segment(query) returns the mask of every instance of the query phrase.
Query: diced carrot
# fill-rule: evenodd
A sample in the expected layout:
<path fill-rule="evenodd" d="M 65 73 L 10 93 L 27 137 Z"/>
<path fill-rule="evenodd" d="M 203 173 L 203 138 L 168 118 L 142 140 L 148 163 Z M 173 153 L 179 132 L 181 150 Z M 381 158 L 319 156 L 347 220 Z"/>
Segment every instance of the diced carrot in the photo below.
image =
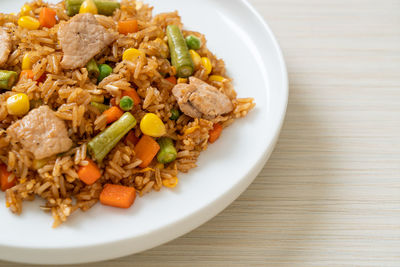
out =
<path fill-rule="evenodd" d="M 81 180 L 86 184 L 88 185 L 92 185 L 94 183 L 101 177 L 101 173 L 99 169 L 95 163 L 91 160 L 90 159 L 86 159 L 87 162 L 88 160 L 88 165 L 84 166 L 80 166 L 78 170 L 78 175 L 80 179 Z"/>
<path fill-rule="evenodd" d="M 141 103 L 141 99 L 136 90 L 132 88 L 131 90 L 124 90 L 122 93 L 122 97 L 124 96 L 128 96 L 132 98 L 134 102 L 135 105 L 137 105 Z"/>
<path fill-rule="evenodd" d="M 139 167 L 144 168 L 148 166 L 156 155 L 160 148 L 159 144 L 152 138 L 149 136 L 145 135 L 144 134 L 136 145 L 134 149 L 135 153 L 138 158 L 142 160 L 142 162 L 139 166 Z"/>
<path fill-rule="evenodd" d="M 177 80 L 175 76 L 171 76 L 165 79 L 166 80 L 170 82 L 175 85 L 177 84 Z"/>
<path fill-rule="evenodd" d="M 56 11 L 55 11 L 52 9 L 44 7 L 41 11 L 39 17 L 39 21 L 41 26 L 43 27 L 52 28 L 56 23 L 57 22 L 56 17 Z"/>
<path fill-rule="evenodd" d="M 22 70 L 20 74 L 20 79 L 24 76 L 28 79 L 29 79 L 33 80 L 34 76 L 34 74 L 32 70 Z"/>
<path fill-rule="evenodd" d="M 106 114 L 107 120 L 107 124 L 111 123 L 117 120 L 123 115 L 123 111 L 119 108 L 115 106 L 112 106 L 112 107 L 104 111 L 103 114 Z"/>
<path fill-rule="evenodd" d="M 129 208 L 134 202 L 136 197 L 136 193 L 135 189 L 136 188 L 119 185 L 111 184 L 106 184 L 103 189 L 100 195 L 100 202 L 104 205 L 106 205 L 121 208 Z"/>
<path fill-rule="evenodd" d="M 219 137 L 221 134 L 223 129 L 221 125 L 219 123 L 215 123 L 212 130 L 209 131 L 209 140 L 207 140 L 211 143 L 214 143 Z"/>
<path fill-rule="evenodd" d="M 133 19 L 134 20 L 120 21 L 118 23 L 118 32 L 122 34 L 124 34 L 133 33 L 138 31 L 138 25 L 137 20 Z"/>
<path fill-rule="evenodd" d="M 15 176 L 10 182 L 9 180 L 9 176 L 12 174 L 7 171 L 7 166 L 4 164 L 0 164 L 0 186 L 2 191 L 5 191 L 10 188 L 14 186 L 16 182 L 15 179 L 16 181 Z"/>
<path fill-rule="evenodd" d="M 127 135 L 125 138 L 125 143 L 129 142 L 133 144 L 134 145 L 136 145 L 138 143 L 139 139 L 135 134 L 135 133 L 132 129 Z"/>

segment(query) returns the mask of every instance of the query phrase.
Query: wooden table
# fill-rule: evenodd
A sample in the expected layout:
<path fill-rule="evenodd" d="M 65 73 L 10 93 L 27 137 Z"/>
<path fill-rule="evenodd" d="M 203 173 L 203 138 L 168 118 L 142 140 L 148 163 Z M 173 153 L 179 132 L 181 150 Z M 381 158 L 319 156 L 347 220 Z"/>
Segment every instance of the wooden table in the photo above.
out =
<path fill-rule="evenodd" d="M 217 217 L 190 233 L 167 244 L 142 253 L 111 261 L 83 266 L 261 266 L 400 266 L 400 0 L 250 0 L 267 21 L 279 40 L 287 61 L 290 83 L 290 96 L 286 120 L 277 146 L 269 161 L 255 181 L 243 195 Z M 18 265 L 0 261 L 0 267 Z"/>

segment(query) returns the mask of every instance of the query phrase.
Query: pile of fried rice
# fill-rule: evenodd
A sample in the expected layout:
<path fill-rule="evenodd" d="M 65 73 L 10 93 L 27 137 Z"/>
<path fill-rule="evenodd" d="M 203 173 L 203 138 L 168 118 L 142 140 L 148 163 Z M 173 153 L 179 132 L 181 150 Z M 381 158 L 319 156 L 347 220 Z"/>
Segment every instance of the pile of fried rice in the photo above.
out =
<path fill-rule="evenodd" d="M 64 69 L 61 64 L 64 54 L 58 36 L 60 26 L 72 19 L 66 12 L 65 3 L 48 4 L 39 0 L 27 4 L 31 9 L 29 16 L 38 17 L 44 6 L 56 11 L 57 23 L 51 28 L 41 27 L 35 30 L 30 30 L 17 25 L 21 14 L 0 14 L 0 24 L 10 37 L 10 52 L 6 61 L 0 68 L 21 73 L 21 67 L 24 55 L 29 52 L 32 64 L 33 77 L 19 76 L 12 88 L 0 91 L 0 163 L 5 164 L 10 175 L 7 180 L 16 182 L 6 190 L 6 204 L 13 213 L 21 214 L 23 201 L 32 200 L 37 196 L 45 200 L 45 204 L 40 208 L 51 213 L 54 219 L 54 227 L 59 225 L 78 209 L 86 211 L 98 202 L 100 194 L 105 184 L 116 184 L 134 188 L 140 197 L 149 192 L 162 190 L 165 185 L 162 181 L 177 180 L 180 172 L 185 173 L 196 166 L 196 161 L 202 151 L 209 145 L 209 134 L 215 123 L 227 128 L 235 119 L 243 117 L 255 106 L 252 98 L 238 98 L 226 71 L 224 62 L 207 49 L 205 36 L 200 33 L 184 29 L 178 11 L 152 16 L 152 7 L 139 1 L 123 0 L 112 16 L 94 15 L 98 23 L 108 31 L 118 34 L 117 38 L 93 57 L 98 64 L 106 63 L 112 67 L 112 73 L 99 83 L 90 77 L 85 66 L 73 69 Z M 104 104 L 111 100 L 118 105 L 122 96 L 122 92 L 133 88 L 137 90 L 142 102 L 129 111 L 139 123 L 146 113 L 154 113 L 162 120 L 166 129 L 165 136 L 173 140 L 177 153 L 176 159 L 168 164 L 161 164 L 155 159 L 145 168 L 138 167 L 143 161 L 135 156 L 134 144 L 123 139 L 111 150 L 102 162 L 97 163 L 102 177 L 90 186 L 79 179 L 78 169 L 88 164 L 89 153 L 87 147 L 88 142 L 108 127 L 106 116 L 89 103 L 94 99 L 104 99 Z M 208 116 L 191 117 L 181 111 L 176 98 L 172 93 L 175 84 L 165 78 L 176 76 L 176 68 L 171 64 L 166 27 L 173 24 L 182 29 L 183 36 L 193 35 L 201 40 L 201 47 L 196 51 L 200 56 L 208 58 L 213 66 L 210 74 L 202 64 L 196 65 L 192 76 L 209 84 L 228 97 L 233 107 L 232 111 L 212 117 Z M 32 151 L 10 135 L 7 130 L 12 125 L 25 117 L 9 114 L 7 107 L 7 99 L 18 93 L 24 93 L 29 97 L 31 110 L 46 105 L 64 122 L 72 145 L 67 151 L 46 157 L 45 164 L 38 168 L 34 166 L 35 156 Z M 124 34 L 118 33 L 117 23 L 131 19 L 137 19 L 138 29 L 135 33 Z M 122 60 L 124 51 L 130 48 L 136 48 L 145 54 L 132 61 Z M 171 120 L 171 109 L 180 110 L 179 118 Z M 133 130 L 136 137 L 140 138 L 142 133 L 138 123 Z M 209 80 L 210 75 L 224 78 L 217 80 Z M 178 83 L 188 83 L 188 79 L 178 79 Z"/>

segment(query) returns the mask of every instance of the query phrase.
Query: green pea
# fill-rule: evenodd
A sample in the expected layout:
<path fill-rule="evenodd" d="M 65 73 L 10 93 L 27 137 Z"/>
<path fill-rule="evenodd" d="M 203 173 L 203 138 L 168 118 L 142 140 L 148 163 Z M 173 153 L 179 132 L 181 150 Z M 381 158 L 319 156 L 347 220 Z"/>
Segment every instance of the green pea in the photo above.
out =
<path fill-rule="evenodd" d="M 175 109 L 172 109 L 170 110 L 171 114 L 170 119 L 173 120 L 177 120 L 179 118 L 180 114 L 179 110 Z"/>
<path fill-rule="evenodd" d="M 133 108 L 134 104 L 134 102 L 132 98 L 128 96 L 124 96 L 120 101 L 120 104 L 119 105 L 122 110 L 127 111 L 131 110 Z"/>
<path fill-rule="evenodd" d="M 98 66 L 99 68 L 100 73 L 98 77 L 98 82 L 100 83 L 101 81 L 112 73 L 112 69 L 111 66 L 110 66 L 106 64 L 101 64 Z"/>
<path fill-rule="evenodd" d="M 201 40 L 195 36 L 191 35 L 190 35 L 186 37 L 186 43 L 189 49 L 197 50 L 200 49 L 201 45 Z"/>

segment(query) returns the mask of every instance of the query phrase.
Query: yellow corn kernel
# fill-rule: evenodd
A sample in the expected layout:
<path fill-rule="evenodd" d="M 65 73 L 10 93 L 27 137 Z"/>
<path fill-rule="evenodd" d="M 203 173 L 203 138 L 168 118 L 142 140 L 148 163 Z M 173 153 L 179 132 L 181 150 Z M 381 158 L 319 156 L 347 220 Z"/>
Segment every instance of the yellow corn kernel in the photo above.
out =
<path fill-rule="evenodd" d="M 200 66 L 201 62 L 201 58 L 199 54 L 194 50 L 190 49 L 192 50 L 189 50 L 189 52 L 191 56 L 193 62 L 196 68 L 199 66 Z"/>
<path fill-rule="evenodd" d="M 224 76 L 216 75 L 211 75 L 209 78 L 210 81 L 221 82 L 222 82 L 227 78 L 222 77 Z"/>
<path fill-rule="evenodd" d="M 19 93 L 12 96 L 7 99 L 7 109 L 9 114 L 14 115 L 22 115 L 26 114 L 29 110 L 30 106 L 29 101 L 29 99 L 27 95 L 23 93 Z"/>
<path fill-rule="evenodd" d="M 123 60 L 133 61 L 140 56 L 144 54 L 143 52 L 137 49 L 133 48 L 128 48 L 130 49 L 125 50 L 122 57 Z"/>
<path fill-rule="evenodd" d="M 159 163 L 159 161 L 156 165 L 156 169 L 157 168 L 161 170 L 164 169 L 164 164 L 163 163 Z"/>
<path fill-rule="evenodd" d="M 178 85 L 180 83 L 187 83 L 188 81 L 188 79 L 186 78 L 178 78 L 177 81 Z"/>
<path fill-rule="evenodd" d="M 25 183 L 27 180 L 27 178 L 21 178 L 19 182 L 21 184 Z"/>
<path fill-rule="evenodd" d="M 20 12 L 20 16 L 24 16 L 29 15 L 32 10 L 32 7 L 30 5 L 26 4 L 22 6 Z"/>
<path fill-rule="evenodd" d="M 80 15 L 81 13 L 85 13 L 98 14 L 98 11 L 96 6 L 93 0 L 85 0 L 81 5 L 79 11 Z"/>
<path fill-rule="evenodd" d="M 159 137 L 163 136 L 166 132 L 166 129 L 164 124 L 162 121 L 156 114 L 152 113 L 147 113 L 142 119 L 140 123 L 140 128 L 142 132 L 146 135 L 153 137 Z"/>
<path fill-rule="evenodd" d="M 164 179 L 162 182 L 165 187 L 172 188 L 176 187 L 176 186 L 178 183 L 178 178 L 176 177 L 175 177 L 168 179 Z"/>
<path fill-rule="evenodd" d="M 23 55 L 22 64 L 22 70 L 28 70 L 32 69 L 32 65 L 31 58 L 29 53 L 25 53 L 24 57 Z"/>
<path fill-rule="evenodd" d="M 198 129 L 200 129 L 200 126 L 197 125 L 186 129 L 184 132 L 185 136 L 186 135 L 190 134 L 194 132 Z"/>
<path fill-rule="evenodd" d="M 206 71 L 206 73 L 207 75 L 211 73 L 212 69 L 212 65 L 210 60 L 208 59 L 210 58 L 204 57 L 201 58 L 201 63 L 204 68 Z"/>
<path fill-rule="evenodd" d="M 91 102 L 104 103 L 104 95 L 92 95 L 91 98 Z"/>
<path fill-rule="evenodd" d="M 28 16 L 23 16 L 18 19 L 18 25 L 21 27 L 31 30 L 37 30 L 40 26 L 40 22 L 36 19 L 32 17 Z"/>

